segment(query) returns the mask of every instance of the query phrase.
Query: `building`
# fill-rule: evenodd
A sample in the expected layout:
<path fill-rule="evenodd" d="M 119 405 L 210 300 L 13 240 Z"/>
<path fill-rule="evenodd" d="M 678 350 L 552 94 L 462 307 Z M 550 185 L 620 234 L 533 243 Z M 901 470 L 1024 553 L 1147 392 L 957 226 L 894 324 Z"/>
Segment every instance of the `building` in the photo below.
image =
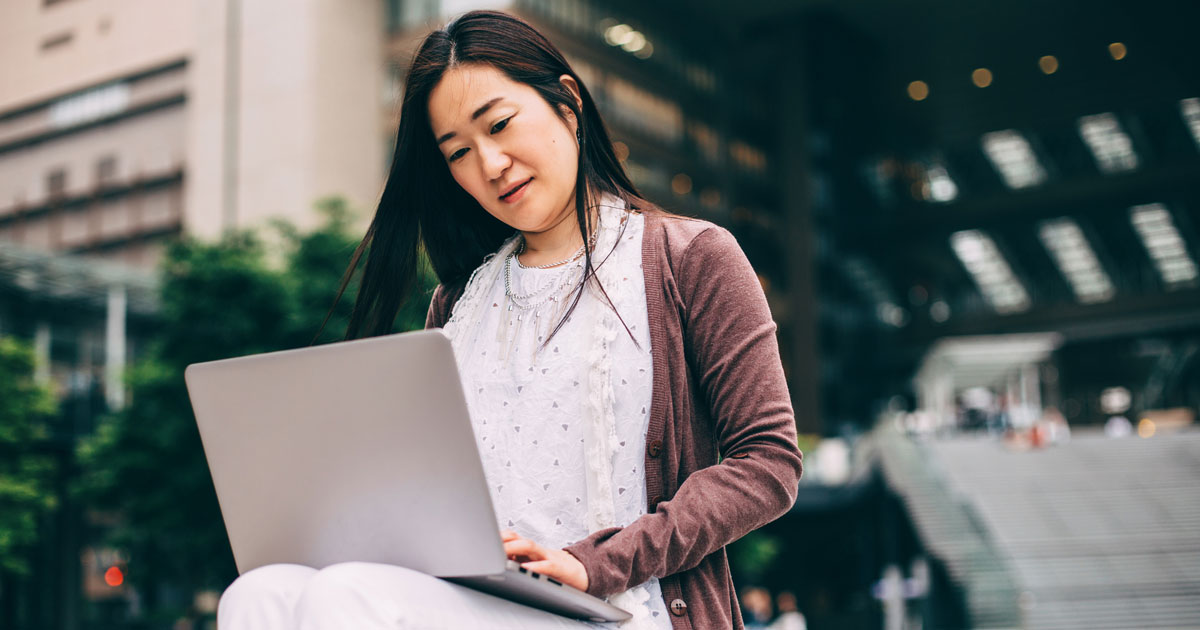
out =
<path fill-rule="evenodd" d="M 69 471 L 77 438 L 91 432 L 99 415 L 126 402 L 121 371 L 138 356 L 154 325 L 157 308 L 156 266 L 168 240 L 185 235 L 213 240 L 227 229 L 264 227 L 272 218 L 284 217 L 303 229 L 315 225 L 314 200 L 337 193 L 364 210 L 374 203 L 383 178 L 387 140 L 380 127 L 390 96 L 384 92 L 384 6 L 376 0 L 307 3 L 173 0 L 18 0 L 0 5 L 0 176 L 0 333 L 25 338 L 37 350 L 37 380 L 52 386 L 63 409 L 46 445 Z M 106 598 L 113 592 L 96 573 L 98 558 L 112 556 L 108 549 L 83 549 L 92 523 L 69 496 L 64 479 L 58 509 L 43 523 L 44 544 L 35 550 L 34 575 L 0 587 L 0 626 L 12 614 L 32 627 L 77 628 L 83 621 L 82 596 Z"/>
<path fill-rule="evenodd" d="M 382 91 L 383 8 L 378 2 L 320 3 L 247 2 L 27 0 L 0 6 L 4 35 L 0 48 L 6 61 L 0 72 L 0 241 L 58 252 L 108 258 L 150 269 L 160 256 L 164 239 L 183 233 L 213 239 L 225 229 L 260 226 L 272 217 L 287 217 L 304 228 L 312 224 L 311 202 L 324 195 L 342 194 L 363 208 L 374 202 L 384 171 L 383 145 L 378 122 L 386 104 Z"/>

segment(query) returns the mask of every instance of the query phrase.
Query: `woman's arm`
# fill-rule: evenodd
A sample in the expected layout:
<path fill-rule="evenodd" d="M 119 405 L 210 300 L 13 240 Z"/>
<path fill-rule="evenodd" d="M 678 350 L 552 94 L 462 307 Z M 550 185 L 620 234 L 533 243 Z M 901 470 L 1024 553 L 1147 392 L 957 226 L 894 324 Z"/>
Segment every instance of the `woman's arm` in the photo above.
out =
<path fill-rule="evenodd" d="M 794 503 L 803 460 L 797 445 L 795 421 L 776 339 L 776 329 L 759 280 L 734 237 L 725 229 L 714 225 L 693 238 L 673 272 L 683 304 L 685 342 L 704 401 L 708 401 L 722 462 L 690 474 L 672 497 L 628 526 L 601 530 L 566 548 L 588 569 L 588 592 L 601 597 L 625 590 L 652 577 L 663 577 L 695 567 L 706 556 L 786 512 Z"/>
<path fill-rule="evenodd" d="M 450 318 L 455 304 L 461 296 L 465 288 L 465 280 L 448 285 L 440 283 L 436 286 L 432 295 L 425 323 L 425 328 L 444 327 Z"/>
<path fill-rule="evenodd" d="M 445 299 L 446 293 L 444 284 L 438 284 L 435 288 L 431 298 L 424 327 L 426 329 L 439 327 L 443 327 L 448 319 L 449 313 L 449 309 Z"/>

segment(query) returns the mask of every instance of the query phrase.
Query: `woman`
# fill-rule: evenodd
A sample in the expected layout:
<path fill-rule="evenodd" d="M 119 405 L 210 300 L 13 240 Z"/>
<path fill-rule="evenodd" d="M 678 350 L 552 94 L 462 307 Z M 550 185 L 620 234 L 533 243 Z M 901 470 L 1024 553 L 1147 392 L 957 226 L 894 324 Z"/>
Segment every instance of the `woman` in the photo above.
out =
<path fill-rule="evenodd" d="M 424 247 L 441 282 L 430 304 L 426 327 L 442 327 L 451 336 L 507 554 L 525 566 L 612 602 L 635 616 L 621 628 L 741 628 L 742 622 L 723 546 L 784 513 L 793 503 L 802 466 L 771 315 L 757 277 L 730 232 L 707 222 L 670 215 L 640 197 L 619 164 L 589 92 L 555 47 L 525 22 L 504 13 L 473 10 L 423 40 L 408 74 L 393 165 L 376 214 L 343 279 L 342 290 L 363 254 L 367 259 L 347 338 L 387 334 L 403 301 L 412 292 L 420 247 Z M 494 627 L 551 628 L 607 627 L 530 609 L 395 566 L 350 562 L 321 570 L 284 564 L 261 568 L 241 576 L 222 596 L 220 627 L 402 627 L 405 619 L 423 628 Z"/>

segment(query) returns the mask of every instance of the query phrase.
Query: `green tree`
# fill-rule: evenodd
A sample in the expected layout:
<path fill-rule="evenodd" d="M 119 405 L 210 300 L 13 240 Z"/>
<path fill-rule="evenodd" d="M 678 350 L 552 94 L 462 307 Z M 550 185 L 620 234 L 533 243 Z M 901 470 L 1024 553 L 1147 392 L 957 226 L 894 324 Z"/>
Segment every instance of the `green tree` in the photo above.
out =
<path fill-rule="evenodd" d="M 162 267 L 160 327 L 146 354 L 126 375 L 132 398 L 129 406 L 102 419 L 94 436 L 81 443 L 82 493 L 93 506 L 120 514 L 120 525 L 113 530 L 111 542 L 128 552 L 127 578 L 142 592 L 148 610 L 159 611 L 166 619 L 188 605 L 191 592 L 205 588 L 221 589 L 237 575 L 183 379 L 184 368 L 193 363 L 309 345 L 331 305 L 341 277 L 359 240 L 349 232 L 351 214 L 343 201 L 334 197 L 317 203 L 326 220 L 318 230 L 302 234 L 287 222 L 276 223 L 287 245 L 282 270 L 269 266 L 262 242 L 252 232 L 231 233 L 215 245 L 185 238 L 169 248 Z M 426 264 L 419 295 L 408 308 L 422 317 L 397 317 L 396 332 L 421 326 L 435 281 Z M 351 284 L 317 343 L 336 341 L 342 338 L 355 295 Z M 167 583 L 184 596 L 177 601 L 158 601 L 156 587 Z"/>
<path fill-rule="evenodd" d="M 30 568 L 26 551 L 38 539 L 38 524 L 40 517 L 55 506 L 53 483 L 56 471 L 53 457 L 42 450 L 48 438 L 47 423 L 55 413 L 54 399 L 48 390 L 35 384 L 33 379 L 34 363 L 33 353 L 26 345 L 13 338 L 0 336 L 0 573 L 15 576 L 28 575 Z"/>

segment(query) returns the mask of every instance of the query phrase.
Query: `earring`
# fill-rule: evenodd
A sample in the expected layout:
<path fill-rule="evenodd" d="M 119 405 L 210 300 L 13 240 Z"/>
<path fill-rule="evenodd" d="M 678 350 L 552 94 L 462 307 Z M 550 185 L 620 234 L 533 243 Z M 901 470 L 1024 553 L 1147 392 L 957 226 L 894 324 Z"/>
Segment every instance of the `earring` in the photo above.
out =
<path fill-rule="evenodd" d="M 582 142 L 581 130 L 578 127 L 576 131 L 577 142 L 581 144 Z"/>

